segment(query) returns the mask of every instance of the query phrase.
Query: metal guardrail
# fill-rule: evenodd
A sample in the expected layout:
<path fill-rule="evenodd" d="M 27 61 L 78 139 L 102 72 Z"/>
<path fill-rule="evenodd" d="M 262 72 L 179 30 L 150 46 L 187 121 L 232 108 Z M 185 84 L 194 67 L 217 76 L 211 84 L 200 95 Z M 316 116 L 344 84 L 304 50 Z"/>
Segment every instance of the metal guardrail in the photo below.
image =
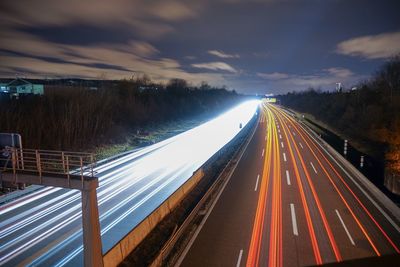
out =
<path fill-rule="evenodd" d="M 93 154 L 89 153 L 58 151 L 44 150 L 26 149 L 22 149 L 10 147 L 7 147 L 0 152 L 0 166 L 2 171 L 11 171 L 15 174 L 21 171 L 28 171 L 37 173 L 40 179 L 44 173 L 47 174 L 65 175 L 69 181 L 71 175 L 81 176 L 82 182 L 84 177 L 94 177 L 95 173 L 94 169 L 95 165 L 95 159 Z"/>
<path fill-rule="evenodd" d="M 151 267 L 157 266 L 161 266 L 165 265 L 165 261 L 168 256 L 171 252 L 178 241 L 193 222 L 195 218 L 199 215 L 200 211 L 204 211 L 207 212 L 213 202 L 215 197 L 229 180 L 227 182 L 227 177 L 230 177 L 235 169 L 238 162 L 241 158 L 248 144 L 252 138 L 256 130 L 256 127 L 254 127 L 253 131 L 246 134 L 245 138 L 248 139 L 243 142 L 238 149 L 222 170 L 219 175 L 207 190 L 180 226 L 176 226 L 170 238 L 166 242 L 159 253 L 155 260 L 152 261 Z"/>

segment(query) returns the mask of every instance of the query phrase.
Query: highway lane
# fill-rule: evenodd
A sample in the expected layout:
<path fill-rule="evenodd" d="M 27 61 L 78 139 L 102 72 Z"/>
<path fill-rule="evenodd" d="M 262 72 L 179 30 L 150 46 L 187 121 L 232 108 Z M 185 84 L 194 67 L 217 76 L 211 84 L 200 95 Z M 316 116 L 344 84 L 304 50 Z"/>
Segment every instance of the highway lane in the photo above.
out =
<path fill-rule="evenodd" d="M 398 222 L 390 223 L 385 216 L 389 216 L 387 210 L 384 215 L 368 198 L 349 178 L 341 168 L 335 167 L 335 163 L 328 160 L 328 155 L 315 143 L 305 131 L 291 120 L 292 125 L 299 136 L 298 142 L 302 142 L 306 144 L 306 148 L 303 153 L 308 154 L 312 159 L 309 166 L 310 172 L 314 172 L 316 177 L 324 176 L 329 179 L 315 179 L 318 187 L 326 191 L 321 191 L 322 201 L 326 202 L 326 207 L 332 203 L 336 203 L 338 209 L 333 212 L 328 213 L 333 217 L 340 219 L 340 209 L 348 218 L 349 224 L 348 228 L 354 232 L 358 233 L 359 247 L 362 247 L 364 252 L 369 251 L 369 255 L 382 255 L 395 252 L 399 254 L 399 233 Z M 358 247 L 354 245 L 347 249 L 342 250 L 350 256 L 359 255 L 360 251 L 352 251 Z M 353 238 L 348 237 L 349 243 L 356 243 Z M 375 199 L 376 203 L 380 201 Z M 377 206 L 383 210 L 383 207 Z M 368 191 L 365 187 L 363 190 Z M 373 195 L 367 194 L 371 197 Z"/>
<path fill-rule="evenodd" d="M 253 159 L 250 163 L 242 160 L 238 165 L 231 179 L 187 254 L 183 257 L 182 266 L 300 266 L 320 264 L 367 257 L 399 253 L 400 238 L 399 223 L 380 203 L 373 195 L 350 174 L 346 166 L 338 165 L 325 150 L 314 136 L 281 108 L 264 103 L 262 116 L 256 134 L 245 152 L 246 156 Z M 260 173 L 258 190 L 254 191 L 255 173 Z M 264 156 L 260 157 L 260 150 L 265 151 Z"/>
<path fill-rule="evenodd" d="M 223 193 L 213 209 L 204 227 L 195 241 L 183 263 L 184 266 L 235 266 L 238 258 L 242 250 L 247 250 L 247 245 L 242 244 L 240 240 L 249 240 L 251 236 L 253 219 L 256 208 L 254 204 L 257 200 L 261 185 L 262 173 L 258 171 L 263 169 L 264 160 L 263 159 L 268 153 L 264 148 L 266 134 L 265 133 L 265 114 L 261 114 L 260 121 L 253 137 L 244 153 Z M 247 256 L 242 254 L 242 258 Z"/>
<path fill-rule="evenodd" d="M 148 147 L 96 168 L 99 179 L 98 198 L 103 250 L 103 254 L 146 217 L 188 179 L 199 167 L 228 142 L 241 130 L 240 123 L 244 127 L 254 115 L 259 101 L 249 101 L 200 126 L 152 146 Z M 82 251 L 81 200 L 78 191 L 47 187 L 41 189 L 7 204 L 0 206 L 0 266 L 32 265 L 37 266 L 83 266 Z"/>

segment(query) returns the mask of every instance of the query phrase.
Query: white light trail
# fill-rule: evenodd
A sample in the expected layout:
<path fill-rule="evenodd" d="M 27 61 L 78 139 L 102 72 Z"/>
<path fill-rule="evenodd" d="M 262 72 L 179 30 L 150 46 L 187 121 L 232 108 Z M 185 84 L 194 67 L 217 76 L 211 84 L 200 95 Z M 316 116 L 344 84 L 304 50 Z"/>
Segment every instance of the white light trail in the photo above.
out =
<path fill-rule="evenodd" d="M 138 224 L 133 224 L 122 231 L 121 224 L 125 225 L 132 220 L 133 216 L 144 218 L 156 208 L 187 180 L 192 174 L 196 170 L 230 141 L 245 127 L 255 114 L 259 104 L 258 100 L 251 100 L 241 104 L 212 120 L 190 130 L 161 142 L 139 150 L 100 166 L 95 170 L 99 177 L 98 199 L 103 246 L 106 250 L 113 245 L 103 240 L 109 240 L 108 236 L 123 236 Z M 71 263 L 82 251 L 80 220 L 80 192 L 56 188 L 36 194 L 34 199 L 17 200 L 9 203 L 1 210 L 2 214 L 0 221 L 0 235 L 8 239 L 0 247 L 0 265 L 20 257 L 23 262 L 32 261 L 36 263 L 45 265 L 50 262 L 62 265 Z M 27 259 L 25 253 L 27 249 L 36 251 L 40 253 L 31 259 Z M 42 249 L 48 245 L 48 240 L 57 240 L 52 248 Z M 62 250 L 70 244 L 74 244 L 75 249 Z M 68 238 L 60 238 L 68 231 Z M 18 214 L 11 217 L 7 214 Z"/>

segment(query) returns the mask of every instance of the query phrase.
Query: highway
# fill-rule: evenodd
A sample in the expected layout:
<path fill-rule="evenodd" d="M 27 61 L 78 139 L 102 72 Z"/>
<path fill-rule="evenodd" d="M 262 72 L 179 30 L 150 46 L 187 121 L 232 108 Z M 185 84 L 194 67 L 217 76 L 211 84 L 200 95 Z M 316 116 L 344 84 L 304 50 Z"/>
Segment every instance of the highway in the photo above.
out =
<path fill-rule="evenodd" d="M 400 253 L 400 233 L 399 222 L 393 214 L 382 205 L 380 200 L 362 183 L 353 175 L 348 166 L 344 166 L 328 152 L 315 135 L 308 129 L 297 121 L 286 111 L 277 106 L 263 102 L 261 115 L 254 135 L 225 188 L 213 208 L 209 212 L 184 251 L 177 265 L 188 266 L 305 266 L 339 262 L 347 260 Z"/>
<path fill-rule="evenodd" d="M 190 130 L 164 141 L 136 151 L 113 161 L 99 166 L 96 170 L 99 181 L 99 187 L 97 193 L 99 207 L 103 254 L 111 248 L 172 194 L 200 167 L 213 155 L 239 133 L 253 117 L 260 101 L 252 100 L 243 103 L 212 120 Z M 82 228 L 81 217 L 81 197 L 78 191 L 49 187 L 43 187 L 38 190 L 0 206 L 0 266 L 83 266 Z"/>

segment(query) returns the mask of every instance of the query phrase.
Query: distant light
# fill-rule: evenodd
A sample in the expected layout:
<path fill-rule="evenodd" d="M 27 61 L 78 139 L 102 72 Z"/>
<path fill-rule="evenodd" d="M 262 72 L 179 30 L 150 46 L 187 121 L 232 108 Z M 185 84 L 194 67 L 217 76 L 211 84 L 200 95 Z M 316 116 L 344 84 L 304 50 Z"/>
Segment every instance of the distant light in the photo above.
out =
<path fill-rule="evenodd" d="M 247 101 L 228 111 L 216 118 L 184 133 L 176 137 L 174 141 L 168 145 L 145 157 L 136 164 L 135 169 L 136 173 L 146 173 L 149 169 L 154 168 L 154 162 L 165 171 L 170 170 L 174 170 L 180 166 L 191 165 L 196 169 L 206 162 L 208 159 L 234 138 L 247 124 L 255 114 L 260 101 L 256 100 Z M 242 128 L 238 127 L 241 123 Z"/>

